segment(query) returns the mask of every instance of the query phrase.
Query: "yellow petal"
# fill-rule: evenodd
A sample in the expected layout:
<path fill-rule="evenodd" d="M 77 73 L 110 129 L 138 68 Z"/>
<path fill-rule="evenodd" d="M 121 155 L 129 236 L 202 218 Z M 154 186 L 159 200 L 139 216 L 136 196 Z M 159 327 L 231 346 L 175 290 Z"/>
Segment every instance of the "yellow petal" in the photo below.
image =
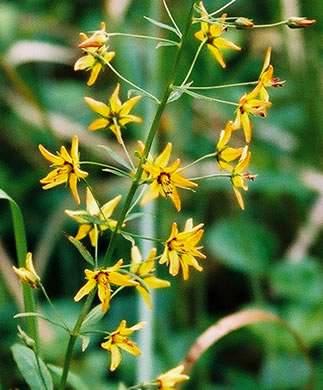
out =
<path fill-rule="evenodd" d="M 131 110 L 133 107 L 142 97 L 141 94 L 130 99 L 123 103 L 120 111 L 120 115 L 128 115 Z"/>
<path fill-rule="evenodd" d="M 49 161 L 54 164 L 56 165 L 60 165 L 64 163 L 64 160 L 59 156 L 53 154 L 46 149 L 40 144 L 41 145 L 38 145 L 39 150 L 43 156 L 44 157 Z"/>
<path fill-rule="evenodd" d="M 156 159 L 154 163 L 157 167 L 161 167 L 163 168 L 167 166 L 172 148 L 172 144 L 170 143 L 168 143 L 165 148 L 162 152 Z"/>
<path fill-rule="evenodd" d="M 137 290 L 143 298 L 145 302 L 150 309 L 152 309 L 152 304 L 149 292 L 143 287 L 141 286 L 137 286 L 136 288 Z"/>
<path fill-rule="evenodd" d="M 112 113 L 114 114 L 119 112 L 122 106 L 122 104 L 119 98 L 120 84 L 118 83 L 109 100 L 110 105 Z"/>
<path fill-rule="evenodd" d="M 217 38 L 213 40 L 213 45 L 220 49 L 223 48 L 227 48 L 235 50 L 241 50 L 241 47 L 238 46 L 232 42 L 224 38 Z"/>
<path fill-rule="evenodd" d="M 85 102 L 87 103 L 92 110 L 103 116 L 108 117 L 110 114 L 110 108 L 104 103 L 96 100 L 89 97 L 84 97 Z"/>
<path fill-rule="evenodd" d="M 105 218 L 108 219 L 112 214 L 115 208 L 123 196 L 119 195 L 117 196 L 108 202 L 104 204 L 101 208 Z"/>
<path fill-rule="evenodd" d="M 234 192 L 237 199 L 238 203 L 242 210 L 244 210 L 245 209 L 244 202 L 243 198 L 239 190 L 235 187 L 233 187 Z"/>
<path fill-rule="evenodd" d="M 170 282 L 165 280 L 160 279 L 154 276 L 151 276 L 144 278 L 145 283 L 151 288 L 165 288 L 170 286 Z"/>
<path fill-rule="evenodd" d="M 174 250 L 170 251 L 169 250 L 169 255 L 170 265 L 169 272 L 172 276 L 176 276 L 178 274 L 179 270 L 179 257 L 176 251 Z"/>
<path fill-rule="evenodd" d="M 102 65 L 99 63 L 98 63 L 94 65 L 91 71 L 90 77 L 87 83 L 88 86 L 90 86 L 94 84 L 102 68 Z"/>
<path fill-rule="evenodd" d="M 111 122 L 108 120 L 104 118 L 96 118 L 88 127 L 88 128 L 90 131 L 94 131 L 106 128 Z"/>
<path fill-rule="evenodd" d="M 121 361 L 122 356 L 120 351 L 119 348 L 115 345 L 111 345 L 111 350 L 110 348 L 111 355 L 110 370 L 113 371 L 118 367 Z"/>
<path fill-rule="evenodd" d="M 138 286 L 139 283 L 136 281 L 129 279 L 129 276 L 123 275 L 117 272 L 110 272 L 109 275 L 109 281 L 113 284 L 121 286 Z"/>
<path fill-rule="evenodd" d="M 210 44 L 207 44 L 207 46 L 208 48 L 215 57 L 217 61 L 218 61 L 222 68 L 225 68 L 226 66 L 226 65 L 224 61 L 223 57 L 218 48 L 215 47 Z"/>
<path fill-rule="evenodd" d="M 85 70 L 92 67 L 93 66 L 95 62 L 95 58 L 91 55 L 84 55 L 84 56 L 78 59 L 74 65 L 74 69 L 75 71 L 80 70 Z"/>
<path fill-rule="evenodd" d="M 76 236 L 75 235 L 75 239 L 80 240 L 87 236 L 92 228 L 92 225 L 90 224 L 82 224 L 79 228 L 79 229 Z"/>
<path fill-rule="evenodd" d="M 69 183 L 70 189 L 74 198 L 75 202 L 79 205 L 80 203 L 80 199 L 77 188 L 77 180 L 78 180 L 76 175 L 72 173 L 69 178 Z"/>
<path fill-rule="evenodd" d="M 74 301 L 78 302 L 81 299 L 90 292 L 94 287 L 95 289 L 96 284 L 96 280 L 95 279 L 91 279 L 82 287 L 74 297 Z"/>

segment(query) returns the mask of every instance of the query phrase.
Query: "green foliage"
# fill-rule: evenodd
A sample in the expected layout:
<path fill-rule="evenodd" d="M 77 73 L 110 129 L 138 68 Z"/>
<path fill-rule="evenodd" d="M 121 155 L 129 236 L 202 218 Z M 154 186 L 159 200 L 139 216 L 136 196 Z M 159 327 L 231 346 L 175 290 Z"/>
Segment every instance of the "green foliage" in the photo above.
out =
<path fill-rule="evenodd" d="M 37 360 L 34 351 L 27 347 L 19 344 L 14 344 L 11 348 L 14 358 L 18 366 L 20 372 L 29 386 L 31 390 L 54 390 L 53 382 L 50 374 L 45 364 L 38 356 Z"/>

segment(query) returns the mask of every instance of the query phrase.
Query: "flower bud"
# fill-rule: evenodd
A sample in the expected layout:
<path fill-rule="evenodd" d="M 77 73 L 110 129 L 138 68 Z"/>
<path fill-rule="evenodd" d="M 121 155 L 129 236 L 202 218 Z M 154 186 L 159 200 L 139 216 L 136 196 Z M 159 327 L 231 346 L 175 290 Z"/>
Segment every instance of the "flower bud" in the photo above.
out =
<path fill-rule="evenodd" d="M 36 344 L 34 339 L 33 339 L 29 336 L 22 330 L 20 326 L 17 326 L 18 330 L 18 335 L 20 339 L 24 342 L 27 347 L 33 350 L 34 350 Z"/>
<path fill-rule="evenodd" d="M 26 256 L 26 268 L 23 267 L 17 268 L 13 266 L 13 268 L 14 272 L 18 275 L 22 283 L 26 283 L 32 287 L 33 288 L 37 288 L 40 282 L 40 278 L 37 274 L 34 268 L 32 260 L 32 253 L 28 252 Z"/>
<path fill-rule="evenodd" d="M 243 17 L 239 17 L 239 18 L 235 20 L 234 25 L 235 25 L 237 29 L 252 28 L 254 25 L 253 21 L 247 18 Z"/>
<path fill-rule="evenodd" d="M 288 27 L 294 29 L 299 28 L 303 28 L 307 27 L 316 23 L 316 20 L 309 20 L 304 17 L 292 17 L 288 19 L 287 24 Z"/>

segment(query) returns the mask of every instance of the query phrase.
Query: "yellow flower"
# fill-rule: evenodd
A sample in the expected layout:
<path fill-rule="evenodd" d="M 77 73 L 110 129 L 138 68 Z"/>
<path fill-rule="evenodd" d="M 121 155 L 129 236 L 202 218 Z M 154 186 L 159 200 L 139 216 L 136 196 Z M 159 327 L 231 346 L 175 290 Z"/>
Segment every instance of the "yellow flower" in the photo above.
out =
<path fill-rule="evenodd" d="M 242 96 L 239 101 L 239 105 L 236 113 L 236 117 L 233 124 L 233 129 L 240 129 L 242 126 L 244 133 L 246 142 L 248 143 L 251 141 L 252 129 L 251 121 L 248 114 L 254 115 L 258 115 L 264 117 L 266 117 L 267 108 L 271 106 L 271 103 L 269 101 L 256 99 L 263 87 L 263 83 L 261 80 L 257 85 L 251 92 Z"/>
<path fill-rule="evenodd" d="M 94 84 L 99 74 L 106 62 L 110 62 L 115 55 L 114 51 L 107 52 L 108 47 L 104 47 L 97 48 L 90 48 L 86 49 L 86 54 L 77 60 L 74 66 L 74 71 L 82 70 L 91 71 L 89 79 L 86 85 L 90 86 Z M 103 58 L 104 60 L 100 59 Z"/>
<path fill-rule="evenodd" d="M 225 127 L 225 129 L 221 131 L 218 143 L 216 149 L 217 154 L 216 156 L 217 162 L 220 168 L 230 169 L 230 165 L 227 163 L 234 160 L 240 156 L 242 152 L 242 148 L 235 148 L 227 146 L 227 144 L 230 140 L 233 129 L 233 122 L 229 121 Z"/>
<path fill-rule="evenodd" d="M 179 365 L 163 374 L 159 375 L 156 380 L 158 389 L 163 390 L 174 390 L 176 386 L 177 383 L 184 381 L 189 379 L 189 376 L 181 373 L 185 370 L 183 365 Z"/>
<path fill-rule="evenodd" d="M 110 217 L 121 198 L 121 194 L 103 205 L 100 210 L 98 205 L 89 188 L 87 188 L 86 197 L 86 210 L 75 211 L 69 210 L 65 210 L 65 213 L 76 221 L 81 224 L 77 233 L 75 237 L 78 241 L 89 235 L 90 240 L 93 247 L 96 247 L 98 238 L 98 233 L 110 228 L 111 229 L 115 228 L 117 221 L 110 219 Z M 96 224 L 89 221 L 83 216 L 92 216 L 97 218 L 104 222 L 104 224 Z"/>
<path fill-rule="evenodd" d="M 87 269 L 85 270 L 86 278 L 88 281 L 78 292 L 73 299 L 77 302 L 85 296 L 89 294 L 94 288 L 98 287 L 98 296 L 102 304 L 102 312 L 106 312 L 108 310 L 110 301 L 111 291 L 110 283 L 119 286 L 138 286 L 139 283 L 130 279 L 130 277 L 117 272 L 122 264 L 123 264 L 123 260 L 120 259 L 114 266 L 104 269 L 93 271 Z"/>
<path fill-rule="evenodd" d="M 95 120 L 90 124 L 89 129 L 93 131 L 101 129 L 108 127 L 115 135 L 119 143 L 122 144 L 121 128 L 125 127 L 125 125 L 131 122 L 135 122 L 138 123 L 142 122 L 142 118 L 129 114 L 134 105 L 143 97 L 139 95 L 132 98 L 123 103 L 120 102 L 119 96 L 120 84 L 118 83 L 114 91 L 109 100 L 109 104 L 107 105 L 99 101 L 93 99 L 89 97 L 84 98 L 85 102 L 89 105 L 92 110 L 101 115 L 101 117 Z"/>
<path fill-rule="evenodd" d="M 259 92 L 260 100 L 264 101 L 269 102 L 269 95 L 265 87 L 282 87 L 285 82 L 286 81 L 282 81 L 278 78 L 273 78 L 274 69 L 272 65 L 270 64 L 271 54 L 271 47 L 269 47 L 266 52 L 266 53 L 262 70 L 259 77 L 259 81 L 262 85 Z"/>
<path fill-rule="evenodd" d="M 94 33 L 89 37 L 85 34 L 80 32 L 80 36 L 83 42 L 82 42 L 77 46 L 82 49 L 87 48 L 93 48 L 102 47 L 106 42 L 108 38 L 106 31 L 106 26 L 104 22 L 101 22 L 100 26 L 101 28 L 100 30 L 94 31 Z"/>
<path fill-rule="evenodd" d="M 80 36 L 83 42 L 78 45 L 85 53 L 85 55 L 78 59 L 74 65 L 74 71 L 81 70 L 91 71 L 89 81 L 88 79 L 87 85 L 90 86 L 94 84 L 100 72 L 103 68 L 106 62 L 110 62 L 115 55 L 115 51 L 108 51 L 108 46 L 105 44 L 108 39 L 108 37 L 105 31 L 105 24 L 103 21 L 101 24 L 101 30 L 97 30 L 89 37 L 85 34 L 81 32 Z"/>
<path fill-rule="evenodd" d="M 120 349 L 122 349 L 131 354 L 137 356 L 141 355 L 141 351 L 137 346 L 128 336 L 134 332 L 144 327 L 147 322 L 141 322 L 129 328 L 126 327 L 126 321 L 122 320 L 118 328 L 114 331 L 107 337 L 106 336 L 107 341 L 101 344 L 101 347 L 112 353 L 111 356 L 110 370 L 113 371 L 118 367 L 122 359 L 122 355 Z"/>
<path fill-rule="evenodd" d="M 243 150 L 242 154 L 236 166 L 232 169 L 231 176 L 231 180 L 233 185 L 233 189 L 239 205 L 243 211 L 245 207 L 243 198 L 239 190 L 241 188 L 246 191 L 248 190 L 248 186 L 245 180 L 255 180 L 256 175 L 251 175 L 248 173 L 241 173 L 246 169 L 249 164 L 251 153 L 248 149 L 248 146 L 245 146 Z"/>
<path fill-rule="evenodd" d="M 13 268 L 14 272 L 18 275 L 22 283 L 26 283 L 32 287 L 33 288 L 37 288 L 40 282 L 40 278 L 37 274 L 34 268 L 32 258 L 32 253 L 28 252 L 26 256 L 26 268 L 23 267 L 17 268 L 14 265 Z"/>
<path fill-rule="evenodd" d="M 153 248 L 148 255 L 147 260 L 143 261 L 141 254 L 137 246 L 133 246 L 131 249 L 131 266 L 130 271 L 135 274 L 139 276 L 144 282 L 146 286 L 153 289 L 158 288 L 170 287 L 170 282 L 158 278 L 153 275 L 154 269 L 154 259 L 156 256 L 156 248 Z M 139 284 L 136 288 L 139 293 L 141 294 L 147 305 L 151 310 L 152 304 L 149 293 L 145 287 Z"/>
<path fill-rule="evenodd" d="M 226 67 L 226 63 L 225 63 L 220 49 L 225 49 L 227 48 L 235 50 L 241 50 L 241 48 L 232 42 L 224 38 L 219 37 L 227 30 L 225 23 L 225 19 L 228 14 L 223 14 L 221 18 L 219 23 L 213 24 L 209 24 L 207 21 L 209 17 L 207 12 L 202 1 L 198 4 L 202 11 L 201 14 L 201 18 L 206 20 L 201 22 L 201 30 L 195 33 L 195 37 L 201 41 L 206 41 L 207 46 L 221 66 L 224 68 Z"/>
<path fill-rule="evenodd" d="M 61 145 L 60 151 L 55 155 L 48 151 L 41 145 L 38 146 L 41 153 L 46 159 L 52 163 L 55 169 L 49 173 L 46 177 L 40 180 L 40 183 L 44 184 L 43 189 L 47 190 L 64 183 L 68 183 L 71 191 L 76 203 L 80 205 L 80 200 L 77 189 L 77 181 L 88 176 L 88 173 L 80 169 L 78 148 L 79 144 L 79 140 L 77 136 L 73 136 L 70 153 L 68 153 L 65 147 Z"/>
<path fill-rule="evenodd" d="M 204 227 L 202 223 L 194 227 L 192 217 L 186 221 L 186 223 L 183 232 L 179 232 L 175 222 L 173 223 L 170 236 L 166 242 L 163 254 L 159 262 L 161 264 L 165 263 L 170 264 L 169 273 L 173 276 L 178 274 L 180 266 L 182 267 L 183 276 L 184 280 L 187 280 L 189 276 L 189 266 L 192 266 L 199 271 L 204 270 L 198 263 L 195 256 L 204 259 L 207 257 L 198 250 L 202 247 L 196 247 L 204 232 L 201 228 Z"/>
<path fill-rule="evenodd" d="M 179 173 L 180 169 L 179 170 L 180 160 L 177 158 L 171 166 L 167 167 L 172 147 L 172 143 L 168 143 L 164 150 L 157 158 L 153 159 L 149 158 L 143 166 L 144 171 L 149 175 L 147 181 L 151 183 L 141 202 L 141 205 L 145 205 L 151 200 L 156 198 L 160 195 L 164 197 L 167 196 L 171 199 L 177 211 L 181 211 L 181 201 L 176 187 L 187 188 L 194 188 L 198 186 L 196 183 L 192 182 L 185 178 Z"/>

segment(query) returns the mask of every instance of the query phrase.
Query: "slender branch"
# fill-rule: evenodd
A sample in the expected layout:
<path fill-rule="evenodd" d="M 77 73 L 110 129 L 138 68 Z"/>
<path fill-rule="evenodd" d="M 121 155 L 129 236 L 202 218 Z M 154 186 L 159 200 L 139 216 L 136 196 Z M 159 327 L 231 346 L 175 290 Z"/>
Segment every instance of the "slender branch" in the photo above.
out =
<path fill-rule="evenodd" d="M 206 96 L 190 91 L 185 88 L 177 87 L 173 87 L 174 90 L 182 90 L 184 94 L 185 93 L 195 98 L 206 100 L 214 102 L 222 103 L 224 104 L 233 105 L 237 107 L 240 105 L 236 103 L 224 100 L 210 97 Z"/>
<path fill-rule="evenodd" d="M 177 35 L 180 37 L 178 38 L 182 38 L 182 34 L 173 17 L 167 5 L 166 0 L 163 0 L 163 4 L 166 11 L 173 25 L 177 32 Z"/>
<path fill-rule="evenodd" d="M 231 0 L 231 1 L 222 7 L 210 14 L 209 15 L 209 16 L 213 16 L 221 12 L 231 5 L 237 1 L 238 0 Z"/>
<path fill-rule="evenodd" d="M 158 242 L 163 244 L 164 240 L 152 237 L 143 236 L 138 234 L 131 233 L 126 231 L 120 230 L 120 234 L 124 234 L 123 233 L 132 237 L 138 238 L 146 240 Z"/>
<path fill-rule="evenodd" d="M 96 292 L 96 289 L 93 289 L 89 294 L 86 299 L 86 301 L 79 316 L 71 334 L 68 345 L 64 363 L 60 386 L 59 385 L 59 390 L 64 390 L 67 382 L 67 379 L 70 366 L 73 352 L 76 340 L 78 336 L 83 322 L 90 309 L 92 302 Z"/>
<path fill-rule="evenodd" d="M 196 181 L 198 180 L 214 178 L 221 177 L 221 178 L 224 177 L 230 177 L 231 179 L 231 174 L 210 174 L 212 175 L 200 176 L 202 177 L 189 178 L 188 180 L 192 181 Z"/>
<path fill-rule="evenodd" d="M 185 85 L 185 84 L 189 78 L 194 67 L 201 50 L 204 45 L 207 41 L 208 38 L 205 38 L 200 44 L 195 54 L 194 58 L 190 67 L 187 73 L 185 78 L 181 84 L 181 86 Z"/>
<path fill-rule="evenodd" d="M 194 165 L 208 158 L 215 157 L 218 153 L 219 152 L 215 152 L 205 155 L 189 164 L 184 167 L 181 168 L 176 171 L 179 172 L 185 170 Z"/>
<path fill-rule="evenodd" d="M 125 33 L 119 33 L 115 32 L 117 33 L 108 33 L 107 35 L 108 37 L 117 36 L 122 36 L 135 38 L 153 40 L 163 42 L 167 42 L 175 45 L 178 46 L 179 44 L 178 42 L 164 38 L 155 37 L 151 36 L 141 35 Z"/>
<path fill-rule="evenodd" d="M 186 89 L 193 90 L 208 90 L 219 89 L 235 87 L 246 86 L 250 85 L 254 85 L 258 84 L 259 81 L 253 81 L 249 82 L 245 82 L 228 84 L 215 86 L 192 86 L 186 87 Z"/>
<path fill-rule="evenodd" d="M 141 159 L 138 165 L 137 171 L 129 191 L 122 210 L 121 210 L 116 227 L 113 232 L 103 261 L 103 266 L 107 265 L 111 259 L 113 252 L 115 248 L 118 234 L 121 227 L 127 214 L 127 212 L 131 204 L 133 198 L 140 183 L 143 170 L 142 166 L 147 157 L 152 145 L 155 136 L 159 126 L 160 121 L 170 95 L 175 78 L 178 65 L 182 55 L 183 49 L 192 21 L 194 1 L 192 3 L 182 40 L 180 44 L 174 64 L 167 83 L 164 89 L 163 96 L 159 104 L 157 109 L 145 143 L 145 148 L 142 154 Z"/>
<path fill-rule="evenodd" d="M 123 76 L 112 66 L 110 62 L 106 60 L 102 57 L 100 57 L 100 59 L 121 79 L 133 87 L 140 91 L 145 95 L 149 97 L 157 103 L 159 104 L 160 102 L 156 97 L 147 91 L 146 91 L 142 88 L 138 86 Z"/>

